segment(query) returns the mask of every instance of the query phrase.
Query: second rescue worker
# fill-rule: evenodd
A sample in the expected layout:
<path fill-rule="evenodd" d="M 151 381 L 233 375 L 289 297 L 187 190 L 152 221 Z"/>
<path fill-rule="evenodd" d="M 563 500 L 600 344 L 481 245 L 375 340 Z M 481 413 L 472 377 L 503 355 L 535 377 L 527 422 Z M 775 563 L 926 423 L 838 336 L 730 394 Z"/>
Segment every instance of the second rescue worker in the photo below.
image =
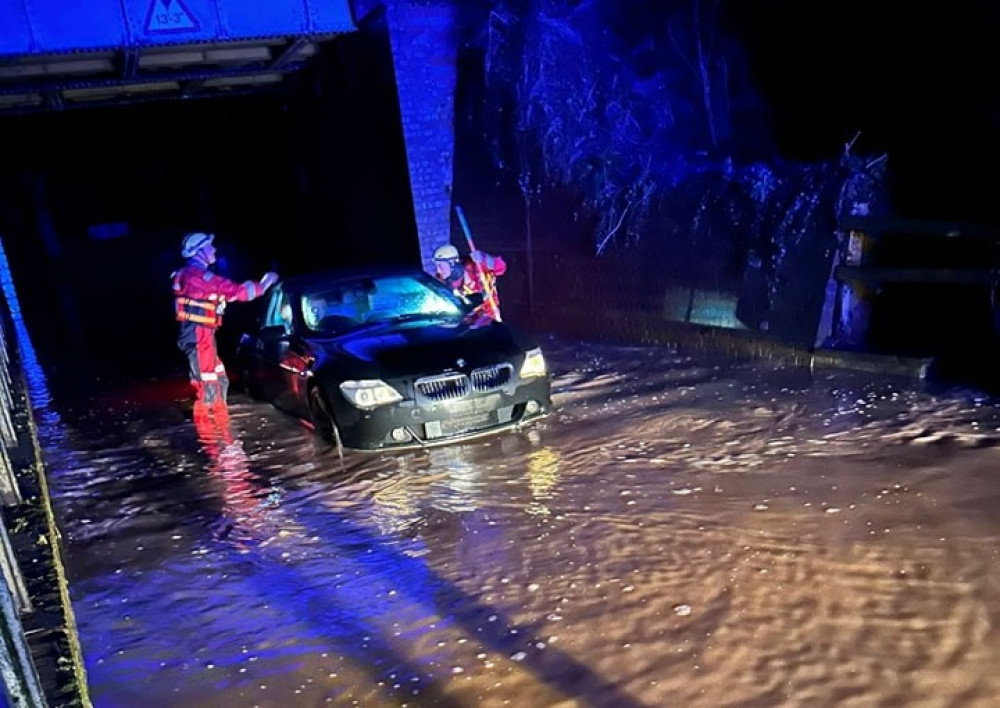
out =
<path fill-rule="evenodd" d="M 435 271 L 434 275 L 456 293 L 462 295 L 482 292 L 485 298 L 479 309 L 485 315 L 494 319 L 499 319 L 499 304 L 496 292 L 496 278 L 506 272 L 507 266 L 503 258 L 475 250 L 468 256 L 462 259 L 456 247 L 450 244 L 443 244 L 435 249 L 433 256 Z"/>
<path fill-rule="evenodd" d="M 200 232 L 186 234 L 182 242 L 181 255 L 187 259 L 187 264 L 172 275 L 176 319 L 181 323 L 177 344 L 188 360 L 190 381 L 196 392 L 195 413 L 217 406 L 225 408 L 229 381 L 224 365 L 218 355 L 215 336 L 227 303 L 251 301 L 264 294 L 280 277 L 274 272 L 268 272 L 260 280 L 237 283 L 211 271 L 209 267 L 216 262 L 216 250 L 213 244 L 214 235 Z"/>

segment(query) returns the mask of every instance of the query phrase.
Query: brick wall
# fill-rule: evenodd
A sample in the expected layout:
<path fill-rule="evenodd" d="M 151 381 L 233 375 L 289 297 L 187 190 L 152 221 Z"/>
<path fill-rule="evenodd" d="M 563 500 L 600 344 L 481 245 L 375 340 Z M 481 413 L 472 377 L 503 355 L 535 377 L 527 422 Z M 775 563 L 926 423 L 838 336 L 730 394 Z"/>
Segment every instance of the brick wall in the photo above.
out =
<path fill-rule="evenodd" d="M 451 217 L 454 140 L 454 99 L 457 76 L 457 45 L 454 32 L 455 10 L 451 2 L 421 2 L 417 0 L 398 0 L 387 4 L 387 17 L 397 83 L 421 259 L 424 268 L 432 271 L 432 254 L 435 246 L 449 241 Z"/>

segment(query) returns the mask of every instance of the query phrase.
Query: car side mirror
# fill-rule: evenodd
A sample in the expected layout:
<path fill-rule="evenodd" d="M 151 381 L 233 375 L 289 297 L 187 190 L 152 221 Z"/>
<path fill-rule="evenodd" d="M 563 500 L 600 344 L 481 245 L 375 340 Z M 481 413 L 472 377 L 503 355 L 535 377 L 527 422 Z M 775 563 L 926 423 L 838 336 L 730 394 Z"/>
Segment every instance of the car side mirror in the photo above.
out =
<path fill-rule="evenodd" d="M 286 336 L 286 329 L 284 325 L 268 325 L 259 330 L 259 338 L 264 341 L 278 341 L 282 339 Z"/>

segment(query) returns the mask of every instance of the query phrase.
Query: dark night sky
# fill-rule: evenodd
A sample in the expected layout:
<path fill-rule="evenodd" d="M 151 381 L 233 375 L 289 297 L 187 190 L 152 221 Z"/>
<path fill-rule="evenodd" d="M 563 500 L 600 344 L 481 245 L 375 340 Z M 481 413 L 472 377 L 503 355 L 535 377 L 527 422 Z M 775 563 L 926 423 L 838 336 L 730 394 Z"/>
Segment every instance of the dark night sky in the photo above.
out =
<path fill-rule="evenodd" d="M 809 160 L 828 156 L 860 130 L 857 148 L 867 153 L 889 152 L 890 166 L 902 200 L 900 208 L 921 216 L 994 221 L 991 173 L 1000 158 L 998 80 L 1000 76 L 1000 60 L 996 47 L 1000 3 L 969 1 L 927 4 L 853 0 L 798 2 L 779 0 L 729 3 L 727 24 L 742 40 L 750 58 L 752 75 L 768 104 L 778 146 L 787 158 Z M 983 178 L 974 173 L 987 170 Z"/>

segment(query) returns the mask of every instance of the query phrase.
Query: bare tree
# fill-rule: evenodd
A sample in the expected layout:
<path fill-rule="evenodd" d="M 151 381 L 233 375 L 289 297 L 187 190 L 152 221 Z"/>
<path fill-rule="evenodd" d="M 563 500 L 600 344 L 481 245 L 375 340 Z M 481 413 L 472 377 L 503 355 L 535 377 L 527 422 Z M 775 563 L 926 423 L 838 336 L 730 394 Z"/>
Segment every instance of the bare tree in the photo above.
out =
<path fill-rule="evenodd" d="M 719 0 L 691 0 L 690 16 L 682 22 L 672 23 L 668 29 L 669 36 L 677 53 L 692 73 L 700 89 L 700 95 L 706 119 L 712 150 L 718 153 L 719 143 L 716 109 L 713 97 L 717 77 L 722 83 L 723 96 L 727 93 L 725 85 L 728 69 L 724 54 L 718 50 L 717 33 L 719 10 Z"/>

